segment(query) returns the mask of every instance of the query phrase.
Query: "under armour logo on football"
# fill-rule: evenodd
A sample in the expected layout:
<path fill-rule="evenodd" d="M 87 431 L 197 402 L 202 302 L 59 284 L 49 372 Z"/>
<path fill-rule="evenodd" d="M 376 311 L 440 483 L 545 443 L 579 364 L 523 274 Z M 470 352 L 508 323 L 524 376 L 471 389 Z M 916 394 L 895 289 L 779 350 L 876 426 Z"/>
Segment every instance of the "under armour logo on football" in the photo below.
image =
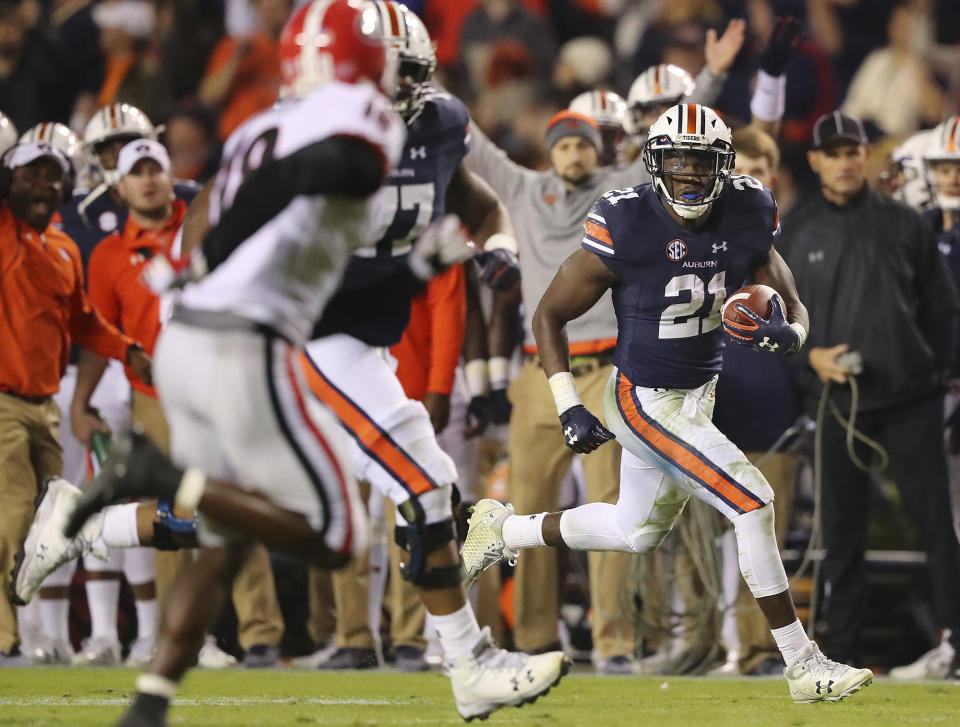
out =
<path fill-rule="evenodd" d="M 568 427 L 563 431 L 567 439 L 567 444 L 571 445 L 575 444 L 578 440 L 578 436 L 573 433 L 572 427 Z"/>
<path fill-rule="evenodd" d="M 716 243 L 712 244 L 712 251 L 714 255 L 720 252 L 726 252 L 728 244 L 725 240 L 720 243 Z"/>
<path fill-rule="evenodd" d="M 822 685 L 819 679 L 816 683 L 816 688 L 817 694 L 823 694 L 822 690 L 825 690 L 827 694 L 832 693 L 832 685 L 834 681 L 830 679 L 826 685 Z"/>
<path fill-rule="evenodd" d="M 422 159 L 426 159 L 426 146 L 422 146 L 418 147 L 410 147 L 410 160 Z"/>
<path fill-rule="evenodd" d="M 779 343 L 771 343 L 770 338 L 765 336 L 763 340 L 759 343 L 759 348 L 764 349 L 771 351 L 776 351 L 779 347 Z"/>

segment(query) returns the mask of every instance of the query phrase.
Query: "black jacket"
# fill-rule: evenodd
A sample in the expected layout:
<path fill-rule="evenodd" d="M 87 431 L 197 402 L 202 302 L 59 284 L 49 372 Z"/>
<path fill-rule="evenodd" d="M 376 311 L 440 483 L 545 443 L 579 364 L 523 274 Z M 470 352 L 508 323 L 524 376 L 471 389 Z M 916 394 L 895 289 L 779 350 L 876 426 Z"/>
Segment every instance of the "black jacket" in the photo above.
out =
<path fill-rule="evenodd" d="M 954 355 L 958 304 L 956 291 L 932 230 L 914 209 L 866 189 L 845 207 L 836 206 L 817 193 L 801 204 L 784 219 L 782 236 L 777 246 L 794 274 L 800 296 L 810 313 L 811 328 L 804 351 L 795 359 L 797 373 L 810 402 L 815 402 L 822 386 L 808 362 L 808 349 L 846 344 L 863 355 L 864 371 L 858 378 L 861 411 L 878 410 L 941 392 Z M 845 410 L 849 403 L 849 387 L 836 387 L 835 399 Z"/>

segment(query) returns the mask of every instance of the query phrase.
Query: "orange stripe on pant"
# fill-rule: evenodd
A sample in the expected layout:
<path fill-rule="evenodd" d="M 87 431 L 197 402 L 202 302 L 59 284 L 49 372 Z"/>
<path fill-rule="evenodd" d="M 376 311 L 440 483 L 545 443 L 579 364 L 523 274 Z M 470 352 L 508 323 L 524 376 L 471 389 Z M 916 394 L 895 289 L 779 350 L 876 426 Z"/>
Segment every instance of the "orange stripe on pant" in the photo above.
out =
<path fill-rule="evenodd" d="M 301 352 L 299 358 L 308 386 L 315 395 L 334 412 L 343 425 L 358 442 L 362 448 L 408 490 L 417 495 L 436 488 L 435 484 L 408 455 L 393 442 L 389 437 L 366 413 L 334 387 L 330 383 L 314 366 L 306 354 Z"/>
<path fill-rule="evenodd" d="M 633 385 L 621 374 L 618 375 L 617 392 L 620 408 L 630 426 L 643 441 L 670 461 L 675 463 L 732 505 L 743 512 L 747 512 L 763 506 L 762 502 L 749 496 L 742 491 L 731 481 L 724 477 L 709 463 L 649 423 L 640 413 L 632 395 Z"/>

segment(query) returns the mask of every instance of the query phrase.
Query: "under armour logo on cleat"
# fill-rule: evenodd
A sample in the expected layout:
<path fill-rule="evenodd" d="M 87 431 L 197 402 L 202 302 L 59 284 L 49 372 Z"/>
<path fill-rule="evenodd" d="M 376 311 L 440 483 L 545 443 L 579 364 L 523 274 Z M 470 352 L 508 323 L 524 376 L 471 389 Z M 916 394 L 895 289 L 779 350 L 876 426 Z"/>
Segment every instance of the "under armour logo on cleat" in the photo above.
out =
<path fill-rule="evenodd" d="M 834 681 L 830 679 L 826 685 L 821 685 L 821 680 L 816 681 L 816 682 L 816 688 L 817 694 L 822 694 L 822 690 L 825 689 L 827 694 L 832 693 L 832 685 Z"/>
<path fill-rule="evenodd" d="M 514 692 L 519 690 L 519 683 L 517 678 L 515 677 L 511 677 L 510 681 L 512 682 Z"/>
<path fill-rule="evenodd" d="M 526 675 L 529 682 L 532 683 L 534 682 L 534 676 L 530 670 L 527 670 Z"/>

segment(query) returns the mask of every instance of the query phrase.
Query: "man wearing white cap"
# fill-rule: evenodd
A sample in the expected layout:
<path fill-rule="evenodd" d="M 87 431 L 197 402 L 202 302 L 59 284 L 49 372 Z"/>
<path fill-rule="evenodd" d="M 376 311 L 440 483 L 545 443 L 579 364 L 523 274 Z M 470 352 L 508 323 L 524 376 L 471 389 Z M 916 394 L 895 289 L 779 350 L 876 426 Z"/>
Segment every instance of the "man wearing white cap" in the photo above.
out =
<path fill-rule="evenodd" d="M 125 361 L 140 380 L 150 382 L 150 362 L 140 345 L 105 321 L 87 302 L 79 253 L 71 238 L 49 224 L 63 200 L 69 161 L 47 143 L 19 144 L 5 155 L 0 197 L 0 296 L 5 302 L 4 316 L 0 317 L 0 340 L 4 341 L 4 354 L 0 361 L 0 587 L 6 590 L 10 573 L 33 514 L 33 501 L 42 482 L 61 475 L 62 455 L 57 430 L 60 414 L 52 396 L 57 391 L 68 357 L 71 338 L 104 356 Z M 14 651 L 17 640 L 16 622 L 8 599 L 0 599 L 0 662 Z"/>

